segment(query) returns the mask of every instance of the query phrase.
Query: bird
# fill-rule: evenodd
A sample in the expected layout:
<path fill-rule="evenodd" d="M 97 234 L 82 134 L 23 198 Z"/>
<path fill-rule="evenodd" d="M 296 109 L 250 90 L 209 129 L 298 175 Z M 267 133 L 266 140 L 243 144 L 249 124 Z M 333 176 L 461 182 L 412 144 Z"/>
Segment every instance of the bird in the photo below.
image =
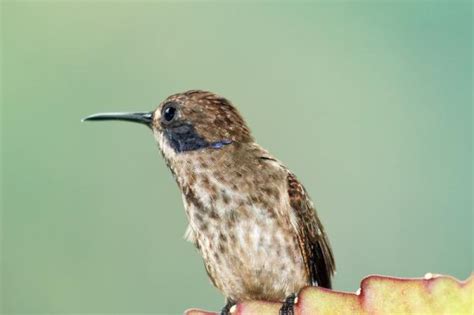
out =
<path fill-rule="evenodd" d="M 252 300 L 281 302 L 280 315 L 293 315 L 298 292 L 305 286 L 318 286 L 331 289 L 331 279 L 335 272 L 335 261 L 328 237 L 307 191 L 294 174 L 281 162 L 256 142 L 241 114 L 229 100 L 214 93 L 202 90 L 190 90 L 168 96 L 154 111 L 148 112 L 94 114 L 83 119 L 87 121 L 119 120 L 139 123 L 148 126 L 151 130 L 167 165 L 175 179 L 181 192 L 188 224 L 184 237 L 194 244 L 203 258 L 205 269 L 212 283 L 227 298 L 221 314 L 228 314 L 237 303 Z"/>

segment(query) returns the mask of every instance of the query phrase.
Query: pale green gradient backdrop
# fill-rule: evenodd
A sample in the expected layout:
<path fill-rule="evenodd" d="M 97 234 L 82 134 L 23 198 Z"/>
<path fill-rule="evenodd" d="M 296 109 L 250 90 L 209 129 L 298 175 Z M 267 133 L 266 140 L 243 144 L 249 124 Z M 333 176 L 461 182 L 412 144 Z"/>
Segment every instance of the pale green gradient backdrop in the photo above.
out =
<path fill-rule="evenodd" d="M 297 174 L 312 195 L 329 233 L 338 265 L 335 289 L 356 291 L 363 276 L 374 273 L 398 276 L 422 276 L 425 272 L 448 273 L 464 280 L 473 269 L 472 196 L 472 4 L 468 2 L 427 2 L 282 4 L 126 2 L 2 2 L 2 228 L 2 310 L 6 313 L 180 313 L 191 305 L 217 310 L 223 303 L 223 297 L 210 285 L 196 249 L 182 239 L 186 224 L 180 194 L 147 128 L 127 123 L 84 124 L 79 119 L 94 112 L 151 110 L 167 95 L 187 89 L 209 89 L 229 98 L 239 107 L 259 142 L 289 166 Z"/>

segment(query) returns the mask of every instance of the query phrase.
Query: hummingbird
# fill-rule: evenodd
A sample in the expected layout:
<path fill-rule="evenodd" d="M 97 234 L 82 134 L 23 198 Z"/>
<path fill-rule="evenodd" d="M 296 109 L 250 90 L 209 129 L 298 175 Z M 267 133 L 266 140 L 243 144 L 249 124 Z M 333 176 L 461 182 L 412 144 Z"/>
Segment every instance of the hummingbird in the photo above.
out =
<path fill-rule="evenodd" d="M 205 268 L 213 285 L 221 291 L 227 300 L 220 314 L 228 314 L 236 303 L 251 300 L 282 302 L 280 315 L 293 315 L 298 292 L 305 286 L 318 286 L 331 289 L 331 278 L 335 271 L 335 262 L 327 234 L 316 212 L 315 207 L 306 190 L 296 177 L 285 165 L 256 143 L 242 116 L 229 100 L 211 92 L 199 90 L 191 90 L 169 96 L 152 112 L 94 114 L 83 119 L 87 121 L 119 120 L 144 124 L 151 129 L 164 159 L 179 187 L 189 223 L 184 237 L 196 246 L 202 256 Z"/>

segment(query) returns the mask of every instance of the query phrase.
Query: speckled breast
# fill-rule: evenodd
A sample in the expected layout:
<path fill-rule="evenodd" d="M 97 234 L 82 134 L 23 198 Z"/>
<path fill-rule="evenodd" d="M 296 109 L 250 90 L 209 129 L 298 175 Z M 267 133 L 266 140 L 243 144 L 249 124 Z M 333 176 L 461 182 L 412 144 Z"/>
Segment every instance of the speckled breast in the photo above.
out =
<path fill-rule="evenodd" d="M 240 170 L 241 176 L 224 176 L 203 170 L 194 173 L 192 182 L 184 186 L 183 197 L 189 222 L 189 238 L 194 241 L 202 254 L 207 271 L 213 283 L 228 297 L 237 301 L 254 299 L 275 300 L 282 300 L 291 293 L 297 292 L 308 283 L 304 263 L 295 233 L 291 229 L 290 223 L 285 221 L 279 214 L 280 208 L 288 204 L 286 197 L 287 191 L 283 181 L 278 185 L 280 175 L 276 169 L 273 174 L 274 182 L 245 176 L 244 170 Z M 224 171 L 238 173 L 238 169 Z"/>

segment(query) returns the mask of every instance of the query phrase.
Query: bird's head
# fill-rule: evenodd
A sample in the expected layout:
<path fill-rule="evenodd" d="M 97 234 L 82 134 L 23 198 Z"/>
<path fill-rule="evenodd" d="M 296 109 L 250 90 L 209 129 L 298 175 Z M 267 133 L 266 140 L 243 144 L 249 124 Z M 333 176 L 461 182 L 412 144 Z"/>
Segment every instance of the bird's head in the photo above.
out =
<path fill-rule="evenodd" d="M 109 113 L 97 114 L 86 117 L 84 121 L 118 120 L 136 122 L 146 125 L 151 128 L 166 159 L 172 159 L 177 156 L 200 152 L 205 153 L 211 150 L 219 150 L 234 144 L 245 144 L 253 141 L 249 129 L 238 111 L 228 100 L 210 92 L 194 90 L 170 96 L 161 103 L 156 110 L 149 112 L 125 113 Z"/>

